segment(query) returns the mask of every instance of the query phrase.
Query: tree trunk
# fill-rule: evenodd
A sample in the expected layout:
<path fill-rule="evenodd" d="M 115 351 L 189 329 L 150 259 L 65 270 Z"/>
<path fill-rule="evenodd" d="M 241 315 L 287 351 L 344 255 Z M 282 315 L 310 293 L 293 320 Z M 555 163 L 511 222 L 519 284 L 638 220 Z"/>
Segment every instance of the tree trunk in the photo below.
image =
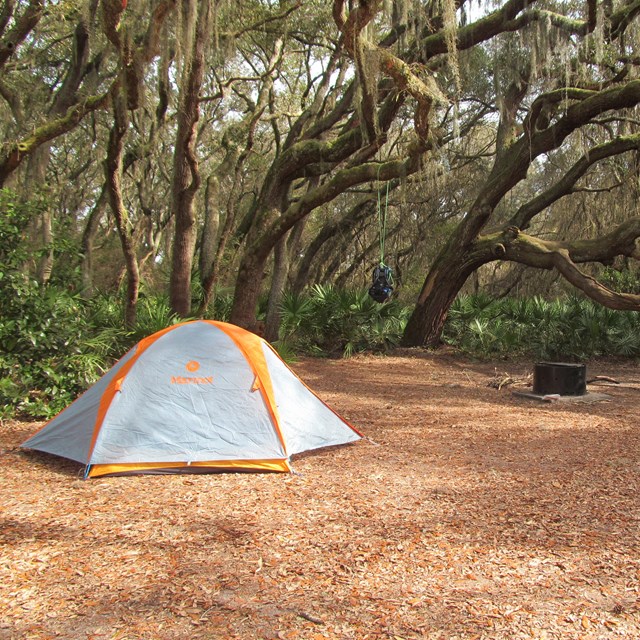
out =
<path fill-rule="evenodd" d="M 288 234 L 281 238 L 275 247 L 274 254 L 274 268 L 272 278 L 265 324 L 264 336 L 267 341 L 272 342 L 278 339 L 279 335 L 280 315 L 280 305 L 284 291 L 285 283 L 288 275 L 289 265 L 287 246 L 286 247 Z"/>
<path fill-rule="evenodd" d="M 45 199 L 44 205 L 39 211 L 37 217 L 33 220 L 32 231 L 32 244 L 34 253 L 38 256 L 35 262 L 35 279 L 41 285 L 46 285 L 50 280 L 53 264 L 53 236 L 51 206 L 49 195 L 46 191 L 46 174 L 50 156 L 50 145 L 42 145 L 30 157 L 28 162 L 25 183 L 25 191 L 31 197 L 41 193 Z"/>
<path fill-rule="evenodd" d="M 209 279 L 214 268 L 214 264 L 216 257 L 216 249 L 220 223 L 219 198 L 219 187 L 217 177 L 212 175 L 207 179 L 205 193 L 205 200 L 204 219 L 200 246 L 199 265 L 200 277 L 203 284 Z"/>
<path fill-rule="evenodd" d="M 103 188 L 99 196 L 87 219 L 81 241 L 81 270 L 82 288 L 81 295 L 85 298 L 90 299 L 94 293 L 93 280 L 93 253 L 94 241 L 98 232 L 101 220 L 108 201 L 106 187 Z"/>
<path fill-rule="evenodd" d="M 268 259 L 273 249 L 281 238 L 266 237 L 270 222 L 276 220 L 280 215 L 280 207 L 276 203 L 283 203 L 283 190 L 286 186 L 267 179 L 269 183 L 262 196 L 262 201 L 257 203 L 249 213 L 252 220 L 257 221 L 250 227 L 247 237 L 235 284 L 234 297 L 230 315 L 230 322 L 252 331 L 257 331 L 256 310 Z"/>
<path fill-rule="evenodd" d="M 239 269 L 236 282 L 234 299 L 230 315 L 230 322 L 252 331 L 256 331 L 256 308 L 261 289 L 262 278 L 266 262 L 266 256 L 251 254 L 247 252 L 244 256 Z"/>
<path fill-rule="evenodd" d="M 457 245 L 450 243 L 442 251 L 428 274 L 415 307 L 405 329 L 402 344 L 407 347 L 420 346 L 432 348 L 439 346 L 442 333 L 450 307 L 470 275 L 490 258 L 476 251 L 459 249 Z"/>
<path fill-rule="evenodd" d="M 126 106 L 126 96 L 120 91 L 114 98 L 114 124 L 109 137 L 107 156 L 105 164 L 106 186 L 110 204 L 116 222 L 125 261 L 127 277 L 127 294 L 125 304 L 125 326 L 129 328 L 135 327 L 139 285 L 139 269 L 128 216 L 126 209 L 123 202 L 121 186 L 122 172 L 122 161 L 124 140 L 129 124 L 128 114 Z"/>
<path fill-rule="evenodd" d="M 216 202 L 211 201 L 210 205 L 212 209 L 210 213 L 205 212 L 205 217 L 216 215 L 216 239 L 209 270 L 201 269 L 202 297 L 198 311 L 198 315 L 204 315 L 213 298 L 213 289 L 221 274 L 221 269 L 228 243 L 233 235 L 236 222 L 236 208 L 240 195 L 240 186 L 242 182 L 240 175 L 244 160 L 240 159 L 235 167 L 234 176 L 230 186 L 225 179 L 225 188 L 220 188 L 220 176 L 224 176 L 224 171 L 228 164 L 224 161 L 216 172 L 217 176 L 209 178 L 216 181 Z M 225 202 L 219 203 L 219 197 L 222 192 L 226 193 Z M 203 232 L 203 250 L 205 241 L 205 234 Z M 205 218 L 205 232 L 208 222 Z M 201 265 L 203 263 L 201 254 Z M 207 201 L 211 199 L 207 196 Z"/>
<path fill-rule="evenodd" d="M 182 82 L 173 169 L 173 205 L 175 220 L 175 226 L 170 283 L 170 301 L 172 310 L 183 318 L 191 315 L 191 276 L 196 238 L 194 200 L 201 182 L 195 150 L 196 127 L 199 117 L 199 96 L 204 74 L 204 56 L 210 10 L 210 0 L 190 0 L 198 3 L 194 18 L 196 22 L 192 45 L 185 63 L 185 76 Z"/>

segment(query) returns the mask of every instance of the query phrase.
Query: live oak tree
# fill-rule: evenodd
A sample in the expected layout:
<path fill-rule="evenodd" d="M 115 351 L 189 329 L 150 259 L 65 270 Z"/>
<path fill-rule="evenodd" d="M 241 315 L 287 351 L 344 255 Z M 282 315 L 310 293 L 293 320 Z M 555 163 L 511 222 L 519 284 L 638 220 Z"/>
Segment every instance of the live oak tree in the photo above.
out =
<path fill-rule="evenodd" d="M 616 309 L 640 309 L 638 296 L 614 293 L 577 266 L 586 262 L 611 262 L 617 255 L 637 258 L 638 218 L 633 215 L 597 236 L 582 240 L 564 238 L 548 240 L 535 235 L 539 221 L 553 204 L 588 185 L 601 164 L 614 156 L 638 152 L 637 120 L 634 111 L 639 101 L 637 3 L 555 3 L 510 1 L 464 25 L 454 17 L 472 3 L 394 3 L 394 11 L 385 15 L 382 1 L 361 0 L 348 13 L 344 1 L 334 1 L 334 16 L 360 79 L 360 108 L 366 140 L 375 140 L 380 134 L 381 95 L 386 77 L 392 81 L 402 98 L 411 98 L 415 106 L 414 131 L 422 145 L 422 166 L 441 160 L 433 149 L 448 149 L 449 171 L 461 162 L 460 138 L 479 136 L 477 131 L 495 128 L 490 164 L 428 272 L 403 338 L 406 345 L 437 345 L 448 309 L 470 275 L 489 262 L 510 261 L 538 268 L 555 269 L 569 282 L 600 303 Z M 526 181 L 557 160 L 558 152 L 570 147 L 575 152 L 564 159 L 566 168 L 536 196 L 526 198 Z M 394 50 L 371 40 L 366 29 L 376 21 L 404 34 L 402 39 L 392 40 Z M 477 80 L 469 69 L 493 80 L 493 95 L 477 94 Z M 480 56 L 487 65 L 484 70 L 468 66 Z M 487 105 L 487 110 L 473 111 L 473 103 Z M 637 164 L 630 163 L 630 172 L 637 177 Z"/>
<path fill-rule="evenodd" d="M 108 140 L 105 164 L 106 191 L 119 235 L 127 273 L 127 289 L 125 301 L 125 325 L 132 328 L 135 324 L 139 285 L 139 269 L 137 249 L 133 240 L 133 228 L 122 195 L 124 144 L 130 124 L 130 113 L 140 107 L 145 68 L 159 53 L 159 38 L 165 18 L 176 2 L 167 0 L 156 5 L 151 15 L 148 28 L 137 40 L 121 20 L 127 4 L 116 0 L 103 0 L 103 27 L 106 36 L 118 53 L 118 75 L 110 90 L 113 118 L 113 123 Z"/>
<path fill-rule="evenodd" d="M 638 149 L 630 112 L 640 99 L 634 71 L 638 61 L 635 42 L 637 7 L 632 3 L 598 9 L 595 3 L 551 5 L 513 0 L 467 24 L 458 24 L 456 17 L 466 3 L 395 3 L 392 11 L 384 13 L 382 1 L 362 1 L 351 5 L 335 0 L 332 13 L 341 35 L 334 50 L 353 59 L 354 73 L 342 89 L 328 83 L 334 69 L 327 68 L 324 85 L 319 82 L 316 96 L 335 95 L 331 111 L 312 102 L 292 128 L 267 174 L 252 210 L 252 223 L 238 274 L 232 320 L 249 327 L 252 323 L 266 260 L 287 232 L 310 212 L 357 185 L 413 175 L 442 159 L 442 149 L 448 149 L 454 171 L 459 140 L 492 128 L 495 132 L 486 171 L 448 238 L 431 265 L 403 338 L 408 345 L 437 345 L 449 307 L 470 275 L 487 263 L 505 260 L 558 271 L 570 282 L 603 303 L 621 308 L 638 308 L 636 297 L 612 293 L 578 268 L 579 263 L 610 260 L 617 255 L 636 256 L 637 223 L 630 219 L 598 238 L 583 241 L 545 240 L 533 236 L 537 217 L 559 199 L 573 193 L 603 159 Z M 558 179 L 533 199 L 518 201 L 523 182 L 577 135 L 582 139 L 582 149 Z M 403 107 L 413 110 L 413 132 L 400 153 L 385 157 L 380 153 Z M 493 84 L 493 95 L 475 93 L 477 83 L 468 70 L 474 58 L 488 63 L 485 69 L 474 67 Z M 606 127 L 608 140 L 594 145 L 591 129 Z M 518 204 L 506 217 L 504 210 Z"/>
<path fill-rule="evenodd" d="M 251 328 L 254 324 L 256 306 L 268 257 L 289 231 L 318 207 L 332 201 L 353 187 L 378 180 L 386 181 L 418 171 L 422 157 L 431 144 L 428 119 L 422 118 L 423 111 L 417 108 L 415 118 L 417 135 L 402 148 L 402 153 L 392 153 L 381 159 L 375 157 L 386 142 L 388 134 L 408 96 L 424 107 L 444 98 L 430 78 L 421 79 L 407 64 L 384 47 L 378 48 L 360 34 L 377 13 L 365 6 L 354 10 L 348 17 L 343 3 L 336 3 L 333 10 L 342 34 L 337 41 L 327 43 L 331 53 L 318 78 L 308 86 L 300 114 L 290 122 L 250 211 L 250 223 L 237 275 L 231 321 Z M 356 57 L 364 68 L 367 55 L 376 57 L 375 65 L 383 65 L 396 82 L 377 87 L 377 78 L 371 78 L 364 69 L 354 77 L 338 71 L 343 68 L 345 54 Z M 387 43 L 397 40 L 397 33 L 391 33 Z"/>
<path fill-rule="evenodd" d="M 62 200 L 66 182 L 57 194 L 52 192 L 51 174 L 57 178 L 59 170 L 68 170 L 70 162 L 58 164 L 53 172 L 49 168 L 53 155 L 59 155 L 64 146 L 60 139 L 75 132 L 87 117 L 101 110 L 112 109 L 113 123 L 106 150 L 96 143 L 98 125 L 94 120 L 93 145 L 86 146 L 87 130 L 76 141 L 80 147 L 66 156 L 79 164 L 66 177 L 76 176 L 71 183 L 76 191 L 81 174 L 89 174 L 90 165 L 98 165 L 106 157 L 103 188 L 89 218 L 83 242 L 88 261 L 99 219 L 109 201 L 121 240 L 122 250 L 129 275 L 126 317 L 128 325 L 134 322 L 138 282 L 136 250 L 122 196 L 122 159 L 130 112 L 139 107 L 146 65 L 157 55 L 158 39 L 164 20 L 175 3 L 169 0 L 151 4 L 146 25 L 137 29 L 122 20 L 127 5 L 119 0 L 94 0 L 61 6 L 33 0 L 28 3 L 5 2 L 0 22 L 2 45 L 0 49 L 0 93 L 12 117 L 4 132 L 7 141 L 0 152 L 0 185 L 19 186 L 28 198 L 41 191 L 51 200 L 57 197 Z M 37 276 L 45 284 L 51 271 L 52 218 L 52 203 L 42 208 L 42 218 L 39 223 L 45 255 Z M 88 206 L 81 200 L 77 199 L 77 208 Z M 94 145 L 98 153 L 86 153 Z M 57 154 L 51 154 L 55 143 Z"/>
<path fill-rule="evenodd" d="M 83 284 L 91 291 L 99 254 L 107 269 L 127 278 L 127 323 L 133 323 L 140 281 L 168 282 L 172 308 L 181 315 L 206 314 L 219 285 L 235 286 L 232 321 L 253 328 L 259 295 L 269 290 L 268 333 L 276 336 L 278 300 L 284 285 L 300 290 L 316 277 L 343 283 L 375 258 L 376 193 L 390 183 L 394 259 L 426 276 L 405 334 L 406 345 L 437 344 L 450 304 L 469 277 L 491 264 L 515 264 L 552 270 L 600 302 L 618 308 L 638 308 L 636 297 L 613 293 L 594 280 L 587 264 L 637 258 L 638 101 L 638 2 L 558 2 L 513 0 L 483 8 L 463 0 L 319 1 L 148 0 L 137 3 L 107 0 L 52 4 L 39 0 L 10 0 L 0 10 L 0 126 L 4 141 L 0 154 L 0 182 L 31 193 L 36 182 L 46 183 L 54 217 L 41 230 L 73 229 L 82 248 Z M 42 261 L 43 282 L 51 263 Z"/>
<path fill-rule="evenodd" d="M 242 198 L 243 166 L 253 146 L 255 130 L 264 109 L 261 99 L 258 111 L 228 125 L 222 120 L 242 111 L 237 105 L 252 95 L 254 85 L 268 97 L 271 67 L 258 74 L 240 73 L 234 59 L 251 56 L 251 38 L 272 28 L 275 32 L 292 9 L 285 7 L 274 12 L 257 1 L 238 8 L 233 2 L 154 0 L 136 4 L 113 0 L 90 0 L 75 5 L 72 13 L 35 1 L 27 3 L 9 2 L 4 7 L 0 22 L 3 39 L 0 54 L 0 107 L 9 117 L 3 130 L 5 140 L 0 157 L 0 185 L 8 184 L 28 195 L 33 194 L 24 176 L 47 186 L 52 205 L 82 185 L 85 199 L 75 198 L 77 208 L 88 212 L 73 221 L 84 228 L 81 241 L 83 284 L 88 295 L 92 292 L 96 238 L 104 249 L 111 246 L 115 228 L 122 257 L 109 263 L 116 285 L 124 274 L 127 282 L 125 323 L 134 324 L 142 265 L 152 256 L 151 267 L 157 271 L 169 264 L 173 310 L 185 316 L 191 313 L 192 288 L 191 274 L 203 196 L 201 171 L 210 187 L 219 182 L 226 188 L 229 175 L 234 176 L 225 207 L 211 194 L 206 212 L 223 213 L 219 233 L 201 234 L 202 276 L 205 298 L 219 275 L 226 244 L 238 225 L 236 200 Z M 55 145 L 52 163 L 41 161 Z M 76 172 L 72 191 L 64 180 Z M 43 87 L 39 93 L 30 89 L 37 79 Z M 39 167 L 39 173 L 23 170 L 27 164 Z"/>
<path fill-rule="evenodd" d="M 638 153 L 640 140 L 633 111 L 640 101 L 640 82 L 637 78 L 638 6 L 634 3 L 612 5 L 561 3 L 554 12 L 545 3 L 512 1 L 490 14 L 456 30 L 455 41 L 458 54 L 495 39 L 494 50 L 507 46 L 520 55 L 510 55 L 511 78 L 498 87 L 495 99 L 499 115 L 492 163 L 460 220 L 430 268 L 403 337 L 406 345 L 437 345 L 449 307 L 468 277 L 484 264 L 502 259 L 544 269 L 556 269 L 567 281 L 606 306 L 619 309 L 640 309 L 640 297 L 612 292 L 577 266 L 589 262 L 607 262 L 618 256 L 638 257 L 639 217 L 633 214 L 625 221 L 595 237 L 582 240 L 567 238 L 549 240 L 534 236 L 537 222 L 554 203 L 589 184 L 599 164 L 617 154 Z M 553 162 L 554 152 L 575 141 L 579 136 L 579 150 L 556 180 L 532 198 L 518 202 L 518 191 L 538 166 Z M 447 51 L 446 33 L 428 27 L 415 46 L 427 68 Z M 547 44 L 555 39 L 555 48 L 539 49 L 535 39 L 544 36 Z M 510 32 L 516 32 L 528 47 L 528 56 L 522 55 L 523 49 Z M 510 209 L 509 215 L 498 218 L 499 209 Z M 493 69 L 494 77 L 499 77 L 500 67 Z M 600 143 L 594 131 L 605 135 Z M 532 51 L 537 51 L 539 58 L 532 60 Z M 508 205 L 514 193 L 516 205 Z"/>

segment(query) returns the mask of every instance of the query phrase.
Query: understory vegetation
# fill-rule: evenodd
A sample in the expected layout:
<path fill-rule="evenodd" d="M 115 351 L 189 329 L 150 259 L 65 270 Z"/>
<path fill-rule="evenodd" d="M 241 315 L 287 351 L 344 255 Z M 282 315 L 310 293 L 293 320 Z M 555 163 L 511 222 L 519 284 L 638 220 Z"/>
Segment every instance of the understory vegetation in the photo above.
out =
<path fill-rule="evenodd" d="M 17 415 L 35 418 L 48 418 L 60 411 L 107 370 L 110 366 L 140 339 L 180 320 L 171 312 L 166 296 L 150 296 L 142 298 L 136 326 L 130 331 L 122 327 L 120 299 L 116 296 L 100 296 L 89 301 L 60 287 L 51 286 L 44 292 L 35 284 L 6 269 L 0 275 L 3 299 L 14 301 L 0 316 L 0 418 Z M 443 336 L 443 342 L 465 354 L 479 358 L 529 357 L 535 359 L 582 360 L 600 356 L 640 357 L 640 316 L 634 312 L 612 311 L 583 298 L 570 297 L 549 301 L 540 296 L 496 299 L 480 294 L 459 296 L 452 307 Z M 395 300 L 383 305 L 376 304 L 364 290 L 342 290 L 327 286 L 316 286 L 301 294 L 286 293 L 282 302 L 282 322 L 276 347 L 285 360 L 294 360 L 296 356 L 347 357 L 363 352 L 385 353 L 399 344 L 411 308 Z M 208 317 L 226 321 L 231 300 L 231 293 L 220 291 Z"/>
<path fill-rule="evenodd" d="M 495 300 L 483 295 L 457 297 L 450 313 L 442 340 L 466 353 L 481 357 L 529 356 L 533 358 L 546 359 L 579 360 L 602 356 L 640 357 L 640 317 L 637 312 L 614 311 L 601 306 L 588 299 L 575 296 L 549 301 L 539 296 L 527 298 L 507 298 Z"/>
<path fill-rule="evenodd" d="M 48 418 L 59 412 L 96 380 L 141 339 L 183 319 L 171 311 L 168 295 L 142 289 L 135 326 L 126 329 L 122 316 L 124 292 L 82 297 L 78 278 L 69 272 L 43 286 L 27 275 L 24 264 L 35 258 L 24 239 L 26 226 L 38 202 L 20 203 L 0 190 L 0 208 L 5 212 L 0 218 L 0 301 L 0 419 L 16 415 L 35 418 Z M 465 354 L 479 358 L 527 357 L 539 359 L 582 360 L 599 356 L 640 357 L 640 314 L 610 310 L 584 297 L 565 295 L 550 300 L 541 295 L 499 298 L 485 293 L 459 295 L 449 313 L 442 341 Z M 377 304 L 363 288 L 342 288 L 331 285 L 313 285 L 301 293 L 285 292 L 280 303 L 280 327 L 275 346 L 286 361 L 301 355 L 324 357 L 349 357 L 362 352 L 385 353 L 399 345 L 412 307 L 396 297 L 384 304 Z M 612 289 L 640 292 L 640 281 L 635 271 L 607 269 L 598 276 Z M 228 322 L 233 300 L 232 289 L 218 289 L 203 317 Z M 267 296 L 262 297 L 258 310 L 258 320 L 264 320 L 267 313 Z"/>

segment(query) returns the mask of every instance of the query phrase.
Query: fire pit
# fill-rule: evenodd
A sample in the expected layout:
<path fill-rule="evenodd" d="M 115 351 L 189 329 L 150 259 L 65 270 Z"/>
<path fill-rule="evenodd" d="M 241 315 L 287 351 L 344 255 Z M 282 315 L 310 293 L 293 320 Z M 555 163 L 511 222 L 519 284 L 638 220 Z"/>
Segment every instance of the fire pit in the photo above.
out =
<path fill-rule="evenodd" d="M 591 392 L 587 390 L 586 365 L 560 362 L 539 362 L 534 364 L 533 387 L 530 391 L 513 390 L 513 394 L 520 397 L 546 402 L 553 402 L 570 403 L 574 402 L 587 403 L 609 400 L 611 396 L 605 393 Z"/>
<path fill-rule="evenodd" d="M 534 364 L 533 393 L 539 395 L 547 395 L 556 394 L 562 396 L 579 396 L 587 394 L 586 383 L 586 365 L 560 362 L 542 362 Z"/>

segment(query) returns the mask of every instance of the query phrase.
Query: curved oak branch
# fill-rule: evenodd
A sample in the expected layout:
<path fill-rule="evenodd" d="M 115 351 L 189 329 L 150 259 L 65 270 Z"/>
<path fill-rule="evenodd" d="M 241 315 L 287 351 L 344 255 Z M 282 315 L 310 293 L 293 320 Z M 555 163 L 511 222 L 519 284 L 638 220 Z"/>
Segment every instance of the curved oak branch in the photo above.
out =
<path fill-rule="evenodd" d="M 606 143 L 591 148 L 588 153 L 583 155 L 559 180 L 548 189 L 529 201 L 518 210 L 511 220 L 510 224 L 521 229 L 526 229 L 532 219 L 546 208 L 564 196 L 572 193 L 578 180 L 585 175 L 589 168 L 601 160 L 632 150 L 640 150 L 640 134 L 618 137 Z"/>
<path fill-rule="evenodd" d="M 640 217 L 634 217 L 624 222 L 607 235 L 596 239 L 568 242 L 545 241 L 519 232 L 513 239 L 502 246 L 503 259 L 538 268 L 549 269 L 555 268 L 569 283 L 581 290 L 592 299 L 609 308 L 619 310 L 640 310 L 640 296 L 632 294 L 620 293 L 611 290 L 591 276 L 580 270 L 577 264 L 591 262 L 608 262 L 620 255 L 640 259 L 640 251 L 637 242 L 640 237 Z"/>
<path fill-rule="evenodd" d="M 615 292 L 585 273 L 581 271 L 571 259 L 568 250 L 559 250 L 553 253 L 553 263 L 555 267 L 563 276 L 569 282 L 577 288 L 581 290 L 589 297 L 595 301 L 611 309 L 640 311 L 640 295 Z"/>

